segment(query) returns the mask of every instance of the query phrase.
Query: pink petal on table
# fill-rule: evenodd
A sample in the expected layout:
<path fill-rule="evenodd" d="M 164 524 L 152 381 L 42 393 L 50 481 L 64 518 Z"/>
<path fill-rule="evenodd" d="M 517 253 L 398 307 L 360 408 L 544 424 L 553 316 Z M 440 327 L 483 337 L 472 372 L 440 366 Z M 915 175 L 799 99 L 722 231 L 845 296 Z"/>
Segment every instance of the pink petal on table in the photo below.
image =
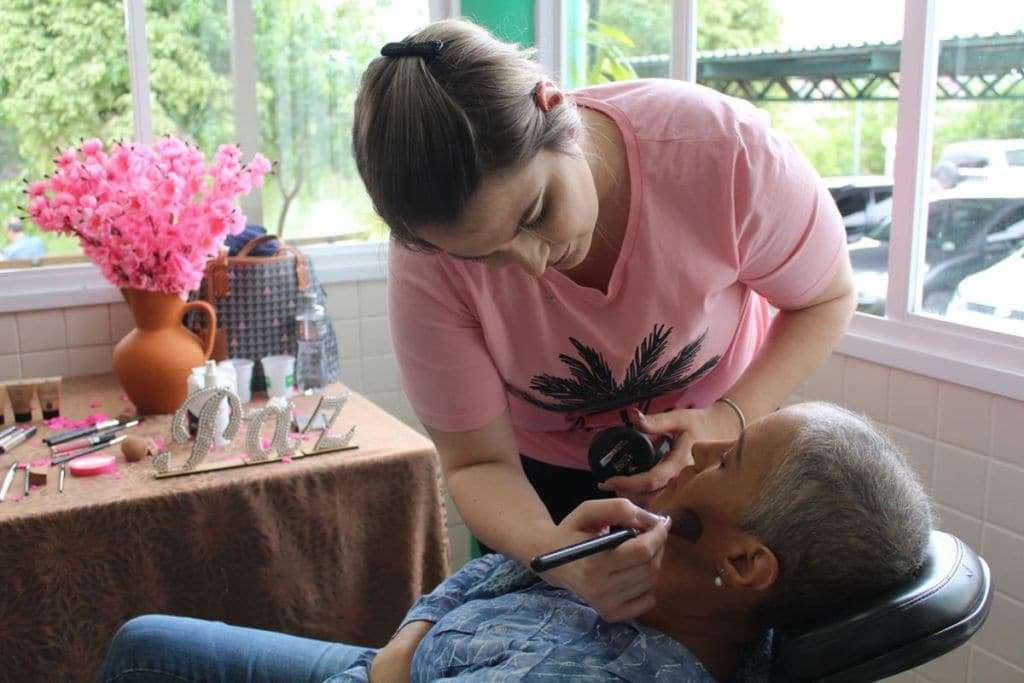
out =
<path fill-rule="evenodd" d="M 107 421 L 110 419 L 108 415 L 102 412 L 100 413 L 96 413 L 91 415 L 86 418 L 87 425 L 90 426 L 98 423 Z"/>
<path fill-rule="evenodd" d="M 31 462 L 31 466 L 36 468 L 40 467 L 49 466 L 50 464 L 50 460 L 46 458 L 42 458 Z"/>
<path fill-rule="evenodd" d="M 110 473 L 115 479 L 123 479 L 124 477 L 123 473 L 119 470 L 115 470 L 114 472 Z"/>
<path fill-rule="evenodd" d="M 303 435 L 302 435 L 301 439 L 304 443 L 305 442 L 311 441 L 317 438 L 317 434 L 308 433 Z"/>
<path fill-rule="evenodd" d="M 166 442 L 161 438 L 154 438 L 153 441 L 156 446 L 158 450 L 164 450 L 166 446 Z"/>
<path fill-rule="evenodd" d="M 22 498 L 23 497 L 17 494 L 12 494 L 11 496 L 6 499 L 10 501 L 11 502 L 19 502 Z"/>
<path fill-rule="evenodd" d="M 292 458 L 288 456 L 281 457 L 281 461 L 285 463 L 290 463 L 294 462 Z"/>
<path fill-rule="evenodd" d="M 271 439 L 262 436 L 261 441 L 261 448 L 265 450 L 269 449 L 272 443 Z"/>

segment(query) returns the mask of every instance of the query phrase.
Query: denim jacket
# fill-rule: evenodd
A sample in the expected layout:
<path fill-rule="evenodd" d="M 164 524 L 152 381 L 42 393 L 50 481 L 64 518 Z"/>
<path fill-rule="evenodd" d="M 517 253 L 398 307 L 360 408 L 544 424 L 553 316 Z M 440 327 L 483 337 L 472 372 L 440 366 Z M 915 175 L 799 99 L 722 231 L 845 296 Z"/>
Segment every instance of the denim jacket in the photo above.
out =
<path fill-rule="evenodd" d="M 435 623 L 417 647 L 412 663 L 412 683 L 465 680 L 488 681 L 570 680 L 575 681 L 685 681 L 714 683 L 715 679 L 686 647 L 666 635 L 633 621 L 609 623 L 601 619 L 596 611 L 569 591 L 548 585 L 529 570 L 503 555 L 491 554 L 472 561 L 415 604 L 401 625 L 423 619 Z M 751 647 L 742 659 L 733 681 L 767 681 L 769 668 L 770 633 L 762 641 Z M 365 681 L 374 654 L 368 651 L 354 667 L 330 681 Z"/>

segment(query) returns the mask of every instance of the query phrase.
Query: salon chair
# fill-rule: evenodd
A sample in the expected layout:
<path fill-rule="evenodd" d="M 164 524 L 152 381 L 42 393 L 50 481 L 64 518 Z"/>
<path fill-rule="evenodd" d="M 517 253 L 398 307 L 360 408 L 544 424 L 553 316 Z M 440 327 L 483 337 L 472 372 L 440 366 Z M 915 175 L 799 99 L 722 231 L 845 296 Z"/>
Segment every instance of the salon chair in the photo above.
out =
<path fill-rule="evenodd" d="M 992 591 L 990 572 L 987 563 L 958 538 L 940 531 L 932 531 L 925 563 L 912 580 L 860 605 L 846 609 L 823 621 L 808 627 L 777 632 L 771 681 L 775 682 L 824 681 L 831 683 L 878 680 L 918 666 L 952 650 L 967 641 L 983 624 L 990 610 Z"/>

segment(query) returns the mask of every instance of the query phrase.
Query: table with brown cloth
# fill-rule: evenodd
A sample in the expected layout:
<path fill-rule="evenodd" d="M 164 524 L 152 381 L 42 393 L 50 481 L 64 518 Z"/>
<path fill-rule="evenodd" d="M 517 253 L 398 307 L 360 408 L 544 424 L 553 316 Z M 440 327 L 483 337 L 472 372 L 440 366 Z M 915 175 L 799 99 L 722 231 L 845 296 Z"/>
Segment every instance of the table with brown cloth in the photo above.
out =
<path fill-rule="evenodd" d="M 58 467 L 49 467 L 47 484 L 24 497 L 21 470 L 0 507 L 0 681 L 93 681 L 115 630 L 128 619 L 146 613 L 175 614 L 365 646 L 383 646 L 414 601 L 442 581 L 447 573 L 447 538 L 438 459 L 430 441 L 354 392 L 331 431 L 342 434 L 355 423 L 358 449 L 281 462 L 156 480 L 151 458 L 127 464 L 116 445 L 104 452 L 117 454 L 119 473 L 79 478 L 67 472 L 63 494 L 58 494 Z M 131 408 L 112 375 L 65 380 L 61 414 L 71 420 L 102 412 L 114 417 Z M 174 445 L 169 438 L 170 416 L 157 416 L 126 433 L 160 439 L 170 444 L 173 468 L 184 463 L 192 444 Z M 16 461 L 26 462 L 48 457 L 40 438 L 52 432 L 39 421 L 39 435 L 0 458 L 0 476 Z M 247 422 L 229 446 L 209 454 L 204 463 L 241 454 Z M 296 410 L 312 412 L 317 397 L 296 397 Z M 346 391 L 337 385 L 328 394 Z"/>

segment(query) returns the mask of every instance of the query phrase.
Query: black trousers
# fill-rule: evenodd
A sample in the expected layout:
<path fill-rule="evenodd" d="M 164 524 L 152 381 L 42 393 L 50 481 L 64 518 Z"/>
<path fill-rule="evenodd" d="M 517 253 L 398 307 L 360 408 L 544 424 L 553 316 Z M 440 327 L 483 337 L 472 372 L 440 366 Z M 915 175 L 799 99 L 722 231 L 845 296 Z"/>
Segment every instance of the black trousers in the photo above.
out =
<path fill-rule="evenodd" d="M 581 503 L 587 500 L 610 498 L 614 497 L 614 493 L 598 489 L 590 471 L 555 466 L 521 455 L 521 463 L 527 478 L 548 510 L 554 522 L 558 524 Z M 494 551 L 478 541 L 482 554 L 490 553 Z"/>

